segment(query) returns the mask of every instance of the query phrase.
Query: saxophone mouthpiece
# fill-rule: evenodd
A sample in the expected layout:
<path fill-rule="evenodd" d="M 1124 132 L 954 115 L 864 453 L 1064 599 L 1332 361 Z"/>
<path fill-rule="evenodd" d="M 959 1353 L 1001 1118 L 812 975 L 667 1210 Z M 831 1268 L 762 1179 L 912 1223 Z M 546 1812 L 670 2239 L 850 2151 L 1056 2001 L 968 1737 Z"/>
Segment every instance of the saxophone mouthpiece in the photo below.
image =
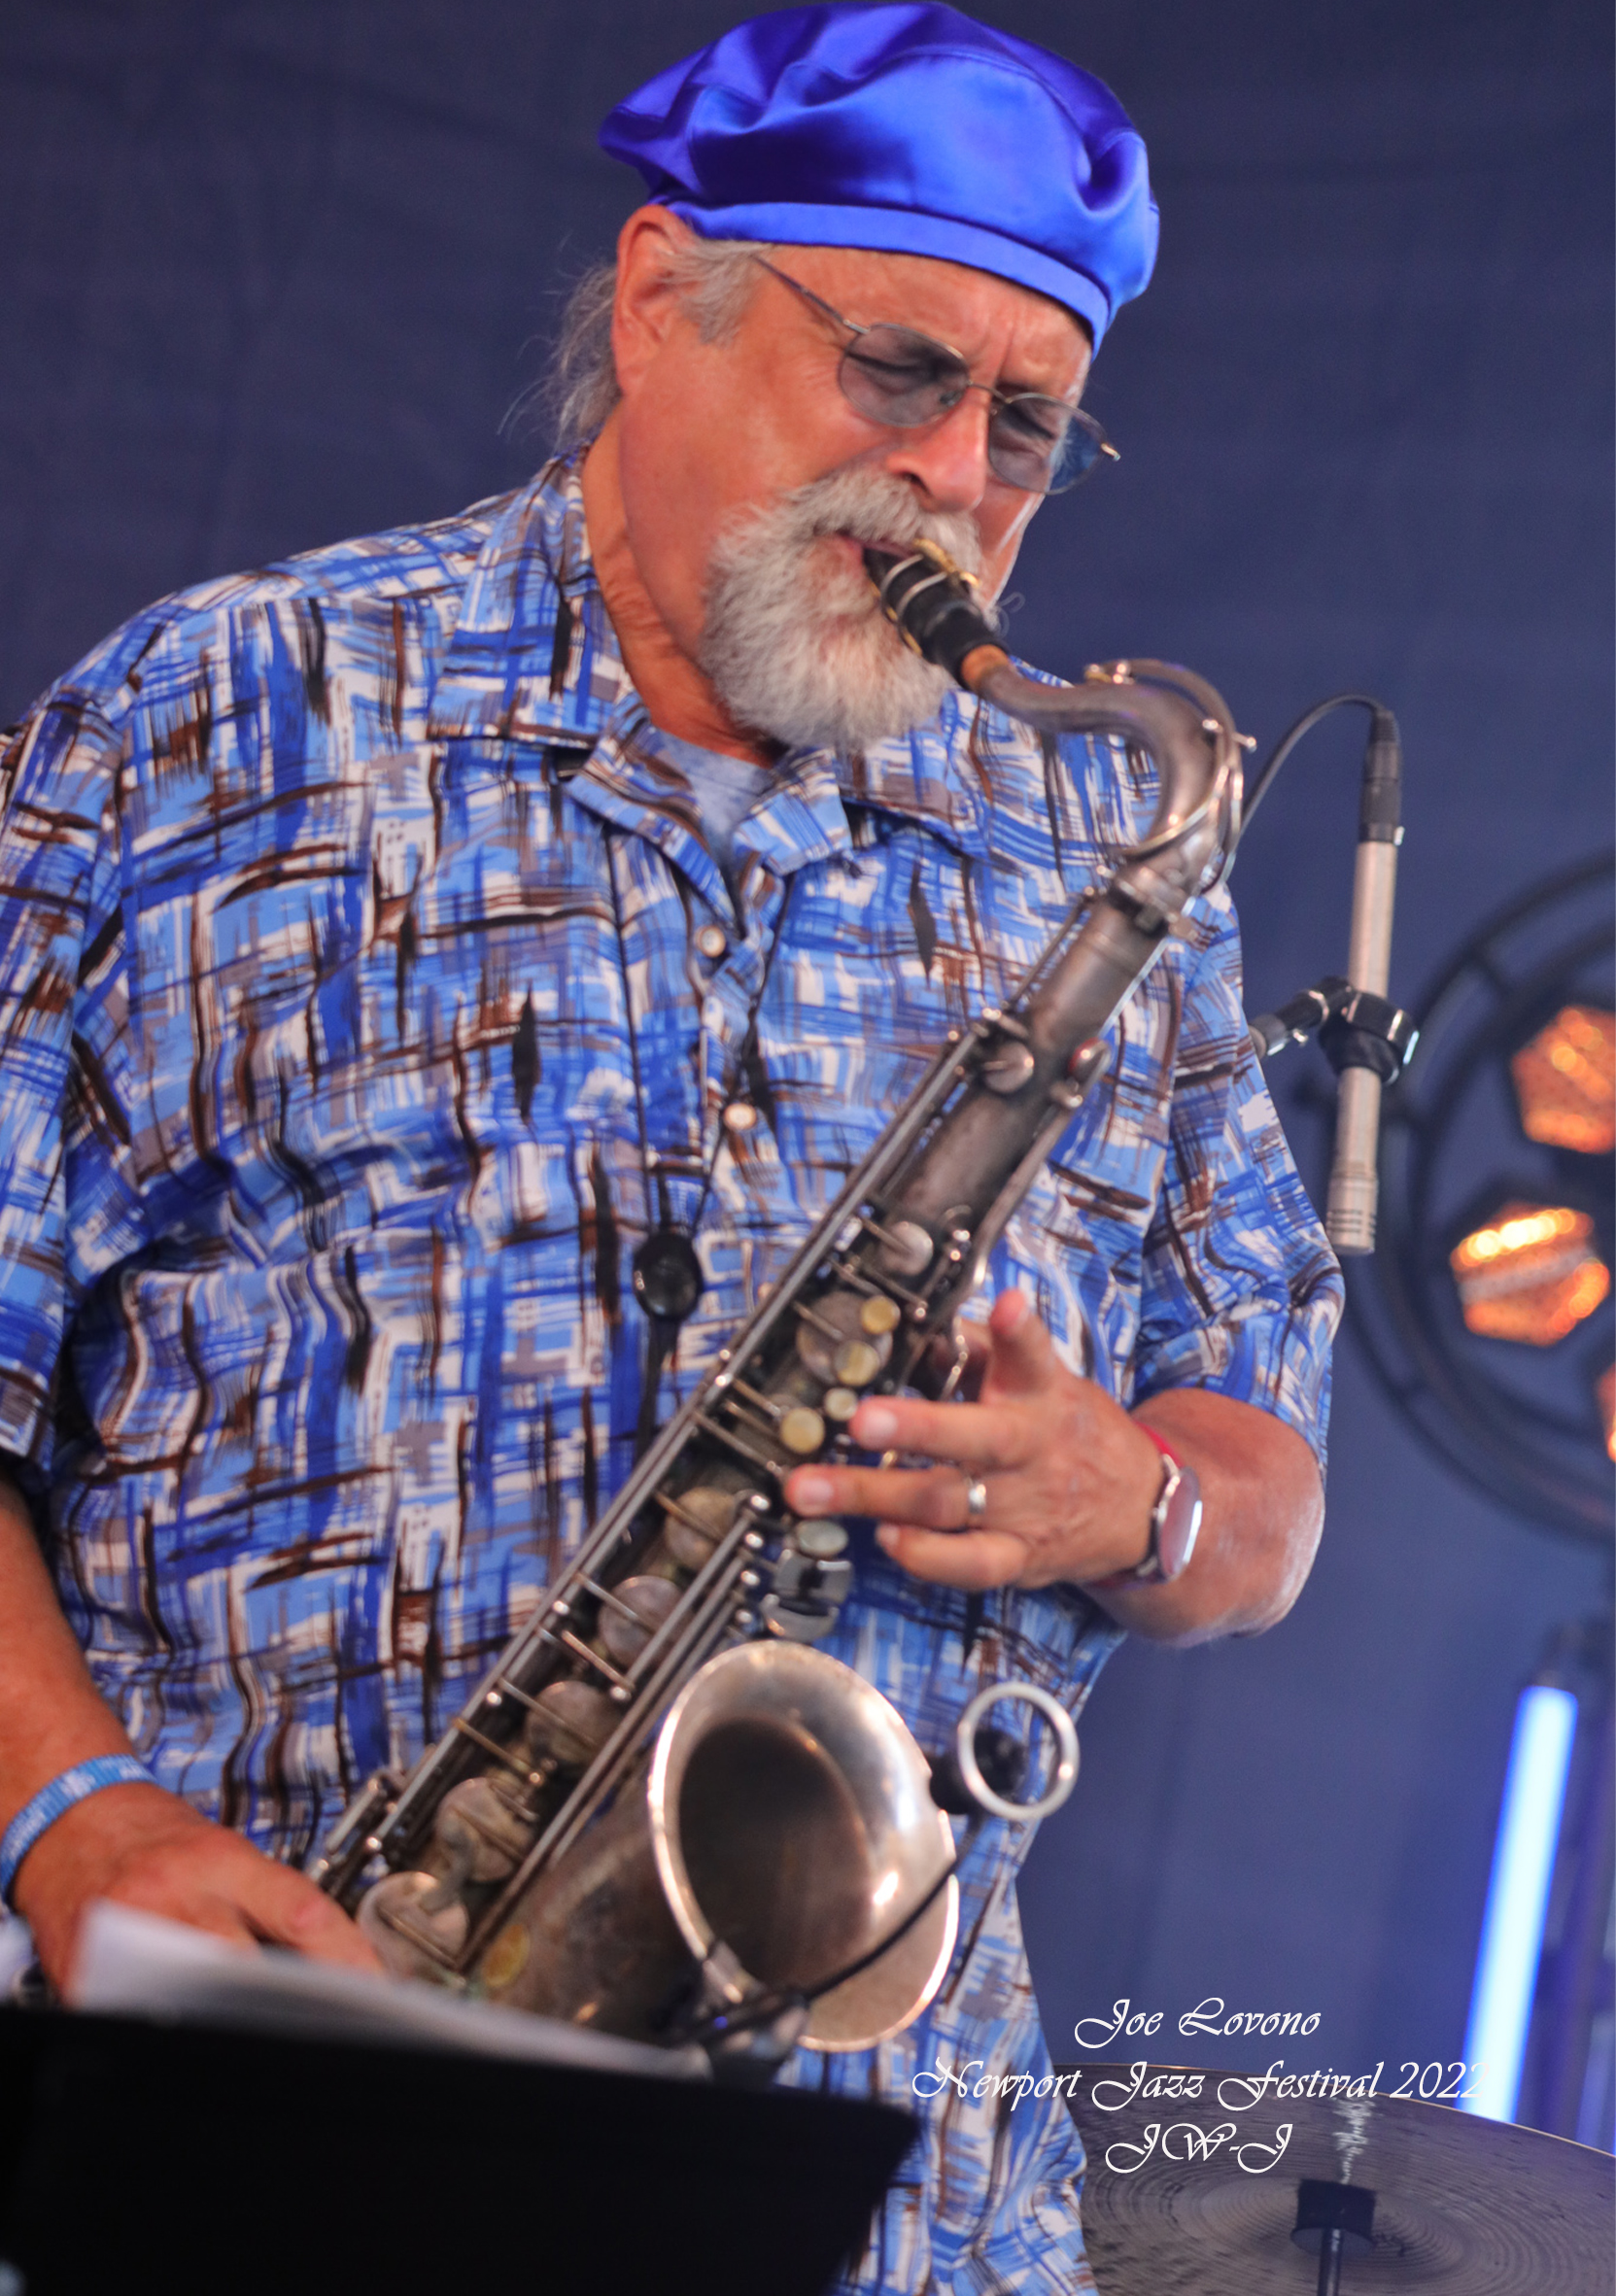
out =
<path fill-rule="evenodd" d="M 1009 661 L 999 636 L 995 612 L 981 598 L 979 582 L 934 542 L 921 538 L 904 555 L 871 546 L 864 550 L 864 562 L 884 612 L 912 650 L 944 669 L 967 690 L 979 691 L 979 678 Z"/>

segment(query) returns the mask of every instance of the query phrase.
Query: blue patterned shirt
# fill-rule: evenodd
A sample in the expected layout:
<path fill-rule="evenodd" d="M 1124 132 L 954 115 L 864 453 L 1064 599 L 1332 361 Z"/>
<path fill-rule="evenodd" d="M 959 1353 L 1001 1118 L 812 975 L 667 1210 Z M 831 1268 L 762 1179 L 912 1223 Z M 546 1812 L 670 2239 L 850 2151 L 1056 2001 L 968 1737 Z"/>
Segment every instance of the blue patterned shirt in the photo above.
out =
<path fill-rule="evenodd" d="M 1152 776 L 1117 747 L 1049 745 L 961 695 L 927 729 L 858 757 L 790 756 L 736 829 L 729 879 L 708 853 L 686 777 L 630 684 L 594 579 L 575 471 L 558 463 L 511 497 L 189 592 L 139 615 L 50 693 L 5 752 L 0 914 L 0 1440 L 47 1506 L 58 1590 L 98 1685 L 163 1783 L 285 1860 L 303 1861 L 371 1767 L 407 1765 L 438 1732 L 622 1480 L 632 1458 L 646 1328 L 626 1283 L 633 1248 L 664 1208 L 695 1235 L 707 1288 L 665 1373 L 665 1417 L 786 1260 L 954 1023 L 1001 998 L 1071 901 L 1151 816 Z M 1339 1282 L 1246 1045 L 1234 915 L 1221 892 L 1204 900 L 1114 1028 L 1113 1068 L 1011 1223 L 992 1275 L 1029 1290 L 1069 1360 L 1124 1401 L 1192 1384 L 1264 1406 L 1321 1444 Z M 915 2105 L 925 2131 L 853 2279 L 860 2288 L 1063 2290 L 1089 2285 L 1073 2201 L 1083 2157 L 1060 2103 L 992 2094 L 999 2073 L 1047 2072 L 1012 1886 L 1025 1842 L 990 1826 L 962 1874 L 961 1948 L 931 2010 L 874 2053 L 794 2058 L 786 2077 Z M 1074 1588 L 965 1597 L 906 1578 L 864 1538 L 855 1595 L 828 1648 L 880 1686 L 931 1746 L 980 1682 L 1014 1671 L 1081 1704 L 1118 1629 Z M 719 1121 L 738 1095 L 763 1118 L 743 1133 Z M 934 2077 L 968 2063 L 983 2098 Z"/>

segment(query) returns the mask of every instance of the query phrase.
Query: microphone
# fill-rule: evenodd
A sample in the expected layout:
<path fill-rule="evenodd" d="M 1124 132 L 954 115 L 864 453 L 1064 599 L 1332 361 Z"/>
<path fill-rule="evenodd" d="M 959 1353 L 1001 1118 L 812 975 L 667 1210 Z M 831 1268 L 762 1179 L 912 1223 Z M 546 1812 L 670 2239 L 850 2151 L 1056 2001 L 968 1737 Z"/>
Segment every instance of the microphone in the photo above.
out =
<path fill-rule="evenodd" d="M 1378 1188 L 1377 1154 L 1383 1088 L 1396 1079 L 1419 1039 L 1412 1017 L 1388 1000 L 1397 851 L 1401 841 L 1401 751 L 1394 713 L 1369 696 L 1350 693 L 1331 697 L 1309 709 L 1284 736 L 1251 787 L 1245 814 L 1247 828 L 1284 763 L 1302 737 L 1337 706 L 1360 705 L 1370 712 L 1370 732 L 1363 764 L 1347 976 L 1327 976 L 1273 1011 L 1248 1020 L 1252 1049 L 1262 1062 L 1314 1033 L 1339 1079 L 1335 1136 L 1325 1213 L 1326 1235 L 1339 1255 L 1366 1254 L 1374 1251 Z"/>
<path fill-rule="evenodd" d="M 1339 1077 L 1335 1140 L 1326 1205 L 1325 1231 L 1338 1254 L 1363 1254 L 1374 1250 L 1378 1192 L 1378 1142 L 1383 1085 L 1396 1077 L 1403 1056 L 1378 1028 L 1356 1025 L 1353 1005 L 1359 998 L 1387 1011 L 1398 845 L 1401 841 L 1401 751 L 1396 720 L 1391 710 L 1374 705 L 1362 777 L 1347 971 L 1357 998 L 1331 1016 L 1320 1039 Z M 1405 1050 L 1413 1047 L 1404 1020 Z"/>

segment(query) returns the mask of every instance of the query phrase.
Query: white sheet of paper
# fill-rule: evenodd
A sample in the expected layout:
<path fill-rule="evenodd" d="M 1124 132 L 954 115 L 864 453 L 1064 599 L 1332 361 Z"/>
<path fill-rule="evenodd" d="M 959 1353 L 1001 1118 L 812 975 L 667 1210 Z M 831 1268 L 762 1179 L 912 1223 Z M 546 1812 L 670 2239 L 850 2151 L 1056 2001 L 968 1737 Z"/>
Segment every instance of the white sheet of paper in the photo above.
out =
<path fill-rule="evenodd" d="M 143 1911 L 99 1901 L 86 1914 L 68 2003 L 73 2008 L 229 2027 L 282 2036 L 374 2041 L 666 2077 L 708 2078 L 710 2066 L 700 2048 L 663 2049 L 597 2034 L 574 2025 L 458 1997 L 446 1991 L 316 1963 L 279 1949 L 240 1950 L 212 1936 Z"/>
<path fill-rule="evenodd" d="M 0 1911 L 0 2000 L 9 1999 L 17 1981 L 32 1965 L 34 1956 L 31 1935 L 27 1925 L 17 1917 Z M 4 2288 L 0 2286 L 0 2296 L 5 2296 Z"/>

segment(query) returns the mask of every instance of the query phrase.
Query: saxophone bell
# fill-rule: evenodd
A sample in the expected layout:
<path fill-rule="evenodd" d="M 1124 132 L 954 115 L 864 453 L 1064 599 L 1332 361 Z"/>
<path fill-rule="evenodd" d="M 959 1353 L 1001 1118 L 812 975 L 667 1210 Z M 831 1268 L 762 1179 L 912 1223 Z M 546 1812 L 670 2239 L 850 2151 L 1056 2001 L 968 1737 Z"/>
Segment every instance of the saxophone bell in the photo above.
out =
<path fill-rule="evenodd" d="M 489 2000 L 636 2039 L 668 2041 L 675 2022 L 724 2021 L 761 2002 L 802 2005 L 769 2017 L 765 2037 L 833 2052 L 866 2048 L 901 2030 L 929 2003 L 946 1968 L 957 1931 L 954 1833 L 932 1794 L 932 1768 L 891 1703 L 846 1665 L 786 1638 L 741 1643 L 709 1660 L 686 1685 L 660 1726 L 648 1770 L 628 1784 L 572 1853 L 526 1892 L 466 1974 Z M 447 1797 L 436 1836 L 460 1852 L 452 1872 L 395 1871 L 368 1891 L 359 1910 L 360 1925 L 395 1974 L 428 1976 L 453 1969 L 465 1937 L 464 1882 L 493 1879 L 498 1831 L 463 1785 Z M 865 1961 L 844 1983 L 824 1982 Z"/>
<path fill-rule="evenodd" d="M 892 1933 L 906 1911 L 948 1876 L 920 1919 L 862 1971 L 811 2000 L 801 2039 L 811 2048 L 836 2052 L 866 2048 L 901 2030 L 930 2003 L 950 1959 L 957 1926 L 953 1830 L 932 1797 L 930 1766 L 905 1723 L 881 1694 L 842 1662 L 784 1640 L 744 1644 L 708 1662 L 677 1699 L 659 1737 L 646 1796 L 658 1874 L 685 1943 L 705 1968 L 722 1943 L 741 1967 L 720 1989 L 737 2007 L 757 1990 L 807 1995 Z"/>

